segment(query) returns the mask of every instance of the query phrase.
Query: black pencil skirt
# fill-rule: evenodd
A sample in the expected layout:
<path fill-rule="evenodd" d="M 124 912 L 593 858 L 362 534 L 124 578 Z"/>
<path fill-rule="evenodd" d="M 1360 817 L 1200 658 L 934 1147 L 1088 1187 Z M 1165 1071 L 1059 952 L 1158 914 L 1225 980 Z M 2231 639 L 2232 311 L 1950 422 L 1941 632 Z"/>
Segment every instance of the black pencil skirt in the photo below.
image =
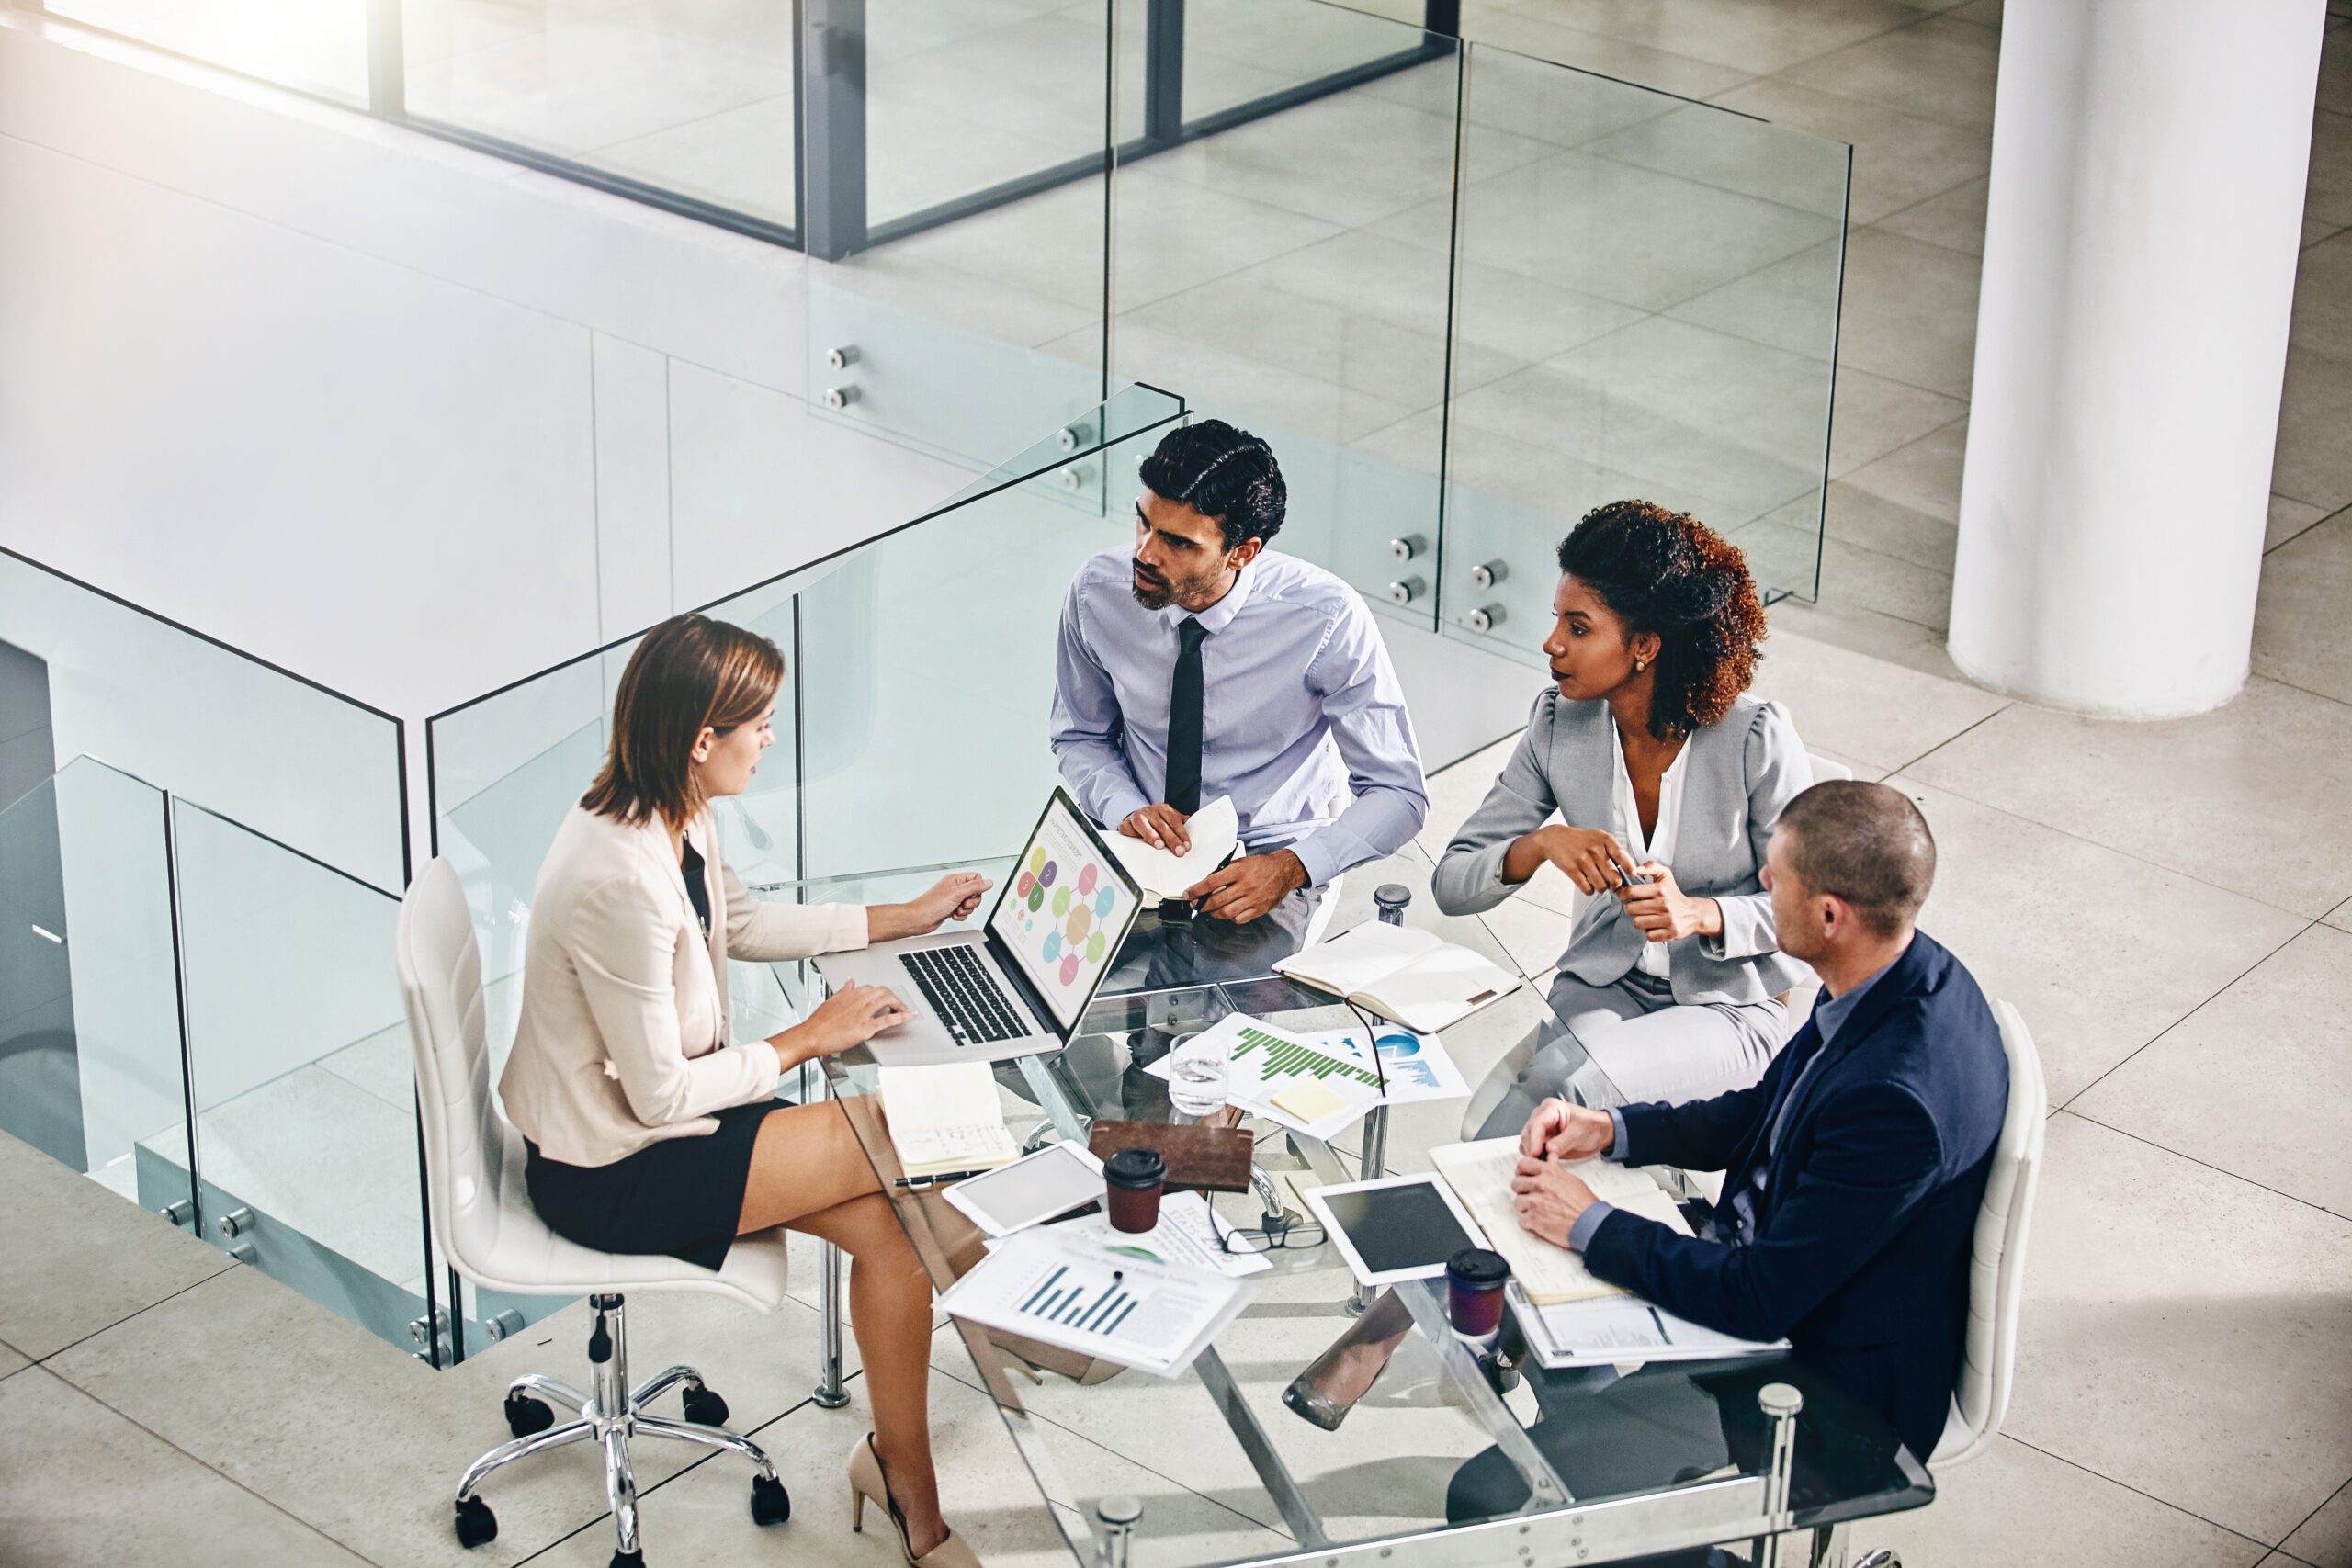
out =
<path fill-rule="evenodd" d="M 667 1255 L 715 1271 L 723 1265 L 736 1235 L 758 1129 L 768 1115 L 786 1107 L 773 1100 L 717 1111 L 718 1129 L 707 1135 L 665 1138 L 605 1167 L 578 1167 L 546 1158 L 535 1144 L 527 1144 L 526 1190 L 539 1216 L 559 1235 L 582 1246 L 617 1254 Z"/>

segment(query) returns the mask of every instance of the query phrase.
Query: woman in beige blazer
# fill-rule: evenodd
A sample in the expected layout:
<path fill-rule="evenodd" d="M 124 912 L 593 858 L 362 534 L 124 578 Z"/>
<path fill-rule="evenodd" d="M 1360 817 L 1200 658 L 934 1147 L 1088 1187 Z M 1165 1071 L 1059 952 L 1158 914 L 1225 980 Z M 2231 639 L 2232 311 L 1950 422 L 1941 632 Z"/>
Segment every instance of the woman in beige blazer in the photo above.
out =
<path fill-rule="evenodd" d="M 536 886 L 517 1040 L 499 1085 L 508 1116 L 529 1142 L 526 1181 L 535 1207 L 557 1233 L 603 1251 L 670 1254 L 717 1269 L 735 1236 L 782 1226 L 835 1243 L 854 1258 L 849 1303 L 876 1425 L 850 1457 L 852 1488 L 886 1506 L 908 1560 L 929 1568 L 977 1568 L 977 1559 L 940 1517 L 926 1418 L 931 1300 L 928 1280 L 839 1105 L 784 1106 L 772 1098 L 781 1073 L 860 1043 L 909 1016 L 887 987 L 850 985 L 794 1027 L 751 1044 L 730 1043 L 725 960 L 789 960 L 927 931 L 973 910 L 989 884 L 976 874 L 951 875 L 905 905 L 807 907 L 753 901 L 720 857 L 709 801 L 745 790 L 767 745 L 784 661 L 771 641 L 693 614 L 653 628 L 632 655 L 617 688 L 607 762 L 560 829 Z"/>

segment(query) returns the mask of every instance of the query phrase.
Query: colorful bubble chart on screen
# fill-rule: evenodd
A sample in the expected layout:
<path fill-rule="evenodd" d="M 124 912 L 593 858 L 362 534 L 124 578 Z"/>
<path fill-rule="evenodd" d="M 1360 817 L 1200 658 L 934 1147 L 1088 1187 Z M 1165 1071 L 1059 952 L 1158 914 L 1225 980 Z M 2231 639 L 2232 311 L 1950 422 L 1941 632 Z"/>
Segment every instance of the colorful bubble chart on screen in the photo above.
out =
<path fill-rule="evenodd" d="M 1081 961 L 1079 953 L 1073 952 L 1067 954 L 1062 960 L 1058 973 L 1061 984 L 1066 987 L 1072 986 L 1080 972 Z"/>
<path fill-rule="evenodd" d="M 1048 858 L 1037 874 L 1040 885 L 1046 887 L 1052 887 L 1058 874 L 1058 863 Z"/>
<path fill-rule="evenodd" d="M 1081 869 L 1076 886 L 1078 893 L 1082 897 L 1092 893 L 1099 879 L 1099 867 L 1090 863 Z"/>
<path fill-rule="evenodd" d="M 1017 898 L 1025 899 L 1035 886 L 1035 878 L 1032 874 L 1024 870 L 1019 875 L 1015 884 L 1014 892 Z"/>
<path fill-rule="evenodd" d="M 1096 893 L 1094 906 L 1097 918 L 1108 920 L 1115 903 L 1115 888 L 1106 885 Z"/>
<path fill-rule="evenodd" d="M 1069 912 L 1065 929 L 1069 939 L 1073 944 L 1082 941 L 1092 924 L 1091 907 L 1081 904 Z"/>
<path fill-rule="evenodd" d="M 1061 931 L 1055 930 L 1049 931 L 1044 939 L 1041 949 L 1042 957 L 1048 963 L 1052 963 L 1060 955 L 1063 942 Z"/>
<path fill-rule="evenodd" d="M 1054 891 L 1051 901 L 1054 914 L 1057 919 L 1067 913 L 1070 906 L 1072 895 L 1069 887 L 1065 886 Z"/>

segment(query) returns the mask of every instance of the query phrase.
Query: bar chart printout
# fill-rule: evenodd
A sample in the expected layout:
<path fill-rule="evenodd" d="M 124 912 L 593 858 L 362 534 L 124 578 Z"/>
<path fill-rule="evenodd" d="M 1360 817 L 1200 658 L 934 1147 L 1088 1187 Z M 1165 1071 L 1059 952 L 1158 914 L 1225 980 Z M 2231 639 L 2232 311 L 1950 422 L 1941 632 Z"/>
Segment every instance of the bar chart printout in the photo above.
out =
<path fill-rule="evenodd" d="M 1046 1323 L 1066 1325 L 1113 1337 L 1136 1306 L 1136 1297 L 1124 1288 L 1125 1269 L 1113 1269 L 1107 1282 L 1091 1277 L 1087 1270 L 1074 1274 L 1070 1265 L 1059 1263 L 1020 1305 L 1019 1312 Z"/>
<path fill-rule="evenodd" d="M 1011 1236 L 941 1296 L 941 1304 L 952 1315 L 1168 1377 L 1189 1364 L 1201 1347 L 1235 1316 L 1252 1292 L 1240 1281 L 1213 1270 L 1168 1265 L 1150 1257 L 1037 1227 Z"/>
<path fill-rule="evenodd" d="M 1336 1136 L 1381 1100 L 1380 1079 L 1373 1066 L 1285 1032 L 1245 1013 L 1228 1014 L 1197 1036 L 1192 1048 L 1198 1052 L 1222 1051 L 1230 1064 L 1228 1102 L 1293 1130 L 1321 1140 Z M 1166 1078 L 1172 1070 L 1173 1053 L 1146 1066 L 1147 1073 Z"/>

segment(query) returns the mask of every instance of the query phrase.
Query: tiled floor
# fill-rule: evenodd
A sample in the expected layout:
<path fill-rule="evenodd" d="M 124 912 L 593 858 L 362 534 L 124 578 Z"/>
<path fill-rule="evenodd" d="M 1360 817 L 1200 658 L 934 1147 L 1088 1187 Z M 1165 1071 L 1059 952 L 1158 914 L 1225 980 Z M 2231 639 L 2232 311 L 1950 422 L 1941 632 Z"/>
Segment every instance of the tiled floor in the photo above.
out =
<path fill-rule="evenodd" d="M 1865 1532 L 1920 1562 L 2352 1566 L 2352 1126 L 2346 1114 L 2352 1003 L 2352 0 L 2333 0 L 2251 685 L 2220 713 L 2159 726 L 2101 725 L 2005 702 L 1952 679 L 1939 645 L 1962 455 L 1999 0 L 1472 0 L 1469 35 L 1698 96 L 1857 146 L 1824 605 L 1782 607 L 1762 679 L 1819 753 L 1911 790 L 1940 836 L 1945 870 L 1925 920 L 2036 1026 L 2054 1104 L 2014 1407 L 1993 1453 L 1944 1477 L 1934 1506 Z M 610 1551 L 594 1471 L 576 1450 L 500 1483 L 500 1541 L 462 1560 L 447 1536 L 441 1493 L 457 1467 L 502 1435 L 494 1392 L 522 1364 L 569 1371 L 582 1337 L 575 1309 L 441 1375 L 4 1139 L 0 1147 L 0 1562 L 603 1562 Z M 1400 77 L 1321 109 L 1329 135 L 1382 154 L 1316 164 L 1278 136 L 1237 137 L 1156 164 L 1123 196 L 1122 349 L 1231 381 L 1236 399 L 1408 468 L 1429 450 L 1430 354 L 1426 84 Z M 1551 461 L 1528 410 L 1574 419 L 1596 380 L 1626 389 L 1609 419 L 1642 414 L 1679 437 L 1676 400 L 1703 394 L 1702 359 L 1611 351 L 1677 331 L 1748 345 L 1746 374 L 1804 352 L 1802 203 L 1789 203 L 1783 253 L 1737 255 L 1655 298 L 1547 262 L 1540 236 L 1501 231 L 1470 260 L 1456 360 L 1458 457 L 1506 496 Z M 652 1457 L 645 1518 L 659 1562 L 788 1552 L 799 1561 L 888 1565 L 886 1545 L 845 1533 L 831 1469 L 860 1418 L 805 1403 L 815 1329 L 805 1287 L 773 1318 L 650 1299 L 633 1305 L 640 1361 L 691 1353 L 796 1478 L 799 1517 L 773 1539 L 751 1532 L 735 1474 Z M 490 107 L 535 91 L 525 39 L 576 14 L 582 72 L 648 51 L 705 116 L 665 121 L 623 93 L 580 95 L 573 131 L 731 189 L 718 129 L 751 124 L 789 58 L 725 7 L 573 4 L 447 11 L 436 24 L 411 0 L 410 49 Z M 904 288 L 1040 346 L 1082 331 L 1101 205 L 1052 197 L 910 245 L 895 262 Z M 1679 131 L 1597 89 L 1566 133 L 1497 73 L 1465 154 L 1492 193 L 1566 182 L 1593 201 L 1641 202 Z M 936 1401 L 950 1508 L 992 1562 L 1056 1561 L 1058 1538 L 952 1338 L 940 1341 Z M 913 139 L 923 52 L 988 28 L 1049 29 L 1065 6 L 932 3 L 892 7 Z M 1198 61 L 1204 89 L 1238 95 L 1330 62 L 1346 37 L 1293 38 Z M 1255 1502 L 1204 1474 L 1176 1532 L 1199 1556 L 1276 1544 Z M 991 168 L 1054 146 L 1071 107 L 1020 90 L 957 156 Z M 1116 1482 L 1170 1494 L 1150 1450 L 1069 1433 L 1068 1474 L 1089 1493 Z M 1789 437 L 1769 424 L 1679 457 L 1692 489 L 1751 480 Z M 1504 924 L 1513 953 L 1539 966 L 1566 900 L 1534 887 Z M 1438 778 L 1432 840 L 1472 807 L 1501 758 L 1492 750 Z M 648 43 L 663 30 L 718 29 L 714 51 Z M 1246 39 L 1247 8 L 1201 6 Z M 788 147 L 789 116 L 757 133 Z"/>

